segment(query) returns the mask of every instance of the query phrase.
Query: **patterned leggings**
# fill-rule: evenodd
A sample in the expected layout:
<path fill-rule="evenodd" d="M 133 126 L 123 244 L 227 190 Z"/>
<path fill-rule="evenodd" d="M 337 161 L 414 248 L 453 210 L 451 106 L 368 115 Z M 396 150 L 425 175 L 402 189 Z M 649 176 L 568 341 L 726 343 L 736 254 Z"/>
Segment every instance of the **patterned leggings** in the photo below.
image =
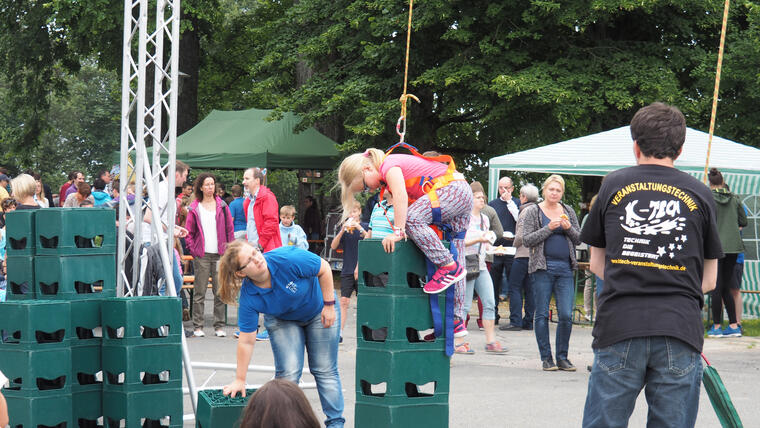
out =
<path fill-rule="evenodd" d="M 442 243 L 434 231 L 429 226 L 433 223 L 431 203 L 428 196 L 424 195 L 409 206 L 406 224 L 406 232 L 427 258 L 439 267 L 449 264 L 454 260 L 449 250 Z M 465 180 L 457 180 L 436 191 L 440 202 L 442 222 L 451 226 L 455 234 L 466 231 L 469 224 L 473 203 L 472 190 Z M 466 287 L 466 283 L 463 278 L 455 284 L 455 304 L 454 315 L 462 319 L 466 317 L 464 310 L 464 299 Z M 464 267 L 465 262 L 464 247 L 464 239 L 455 239 L 454 244 L 458 252 L 457 262 Z"/>

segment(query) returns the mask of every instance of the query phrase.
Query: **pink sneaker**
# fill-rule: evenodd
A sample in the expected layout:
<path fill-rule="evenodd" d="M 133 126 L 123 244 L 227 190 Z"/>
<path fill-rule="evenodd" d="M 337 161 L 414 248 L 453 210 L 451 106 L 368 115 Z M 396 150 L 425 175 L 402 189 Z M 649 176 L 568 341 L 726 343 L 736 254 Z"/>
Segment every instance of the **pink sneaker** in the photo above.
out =
<path fill-rule="evenodd" d="M 450 286 L 460 280 L 465 278 L 467 272 L 462 266 L 455 262 L 455 267 L 453 270 L 449 270 L 442 267 L 435 272 L 432 277 L 425 285 L 423 289 L 424 292 L 430 294 L 436 294 L 445 290 Z"/>
<path fill-rule="evenodd" d="M 455 319 L 454 322 L 454 326 L 453 330 L 454 334 L 454 337 L 463 337 L 468 335 L 468 332 L 466 328 L 464 323 L 459 319 Z"/>

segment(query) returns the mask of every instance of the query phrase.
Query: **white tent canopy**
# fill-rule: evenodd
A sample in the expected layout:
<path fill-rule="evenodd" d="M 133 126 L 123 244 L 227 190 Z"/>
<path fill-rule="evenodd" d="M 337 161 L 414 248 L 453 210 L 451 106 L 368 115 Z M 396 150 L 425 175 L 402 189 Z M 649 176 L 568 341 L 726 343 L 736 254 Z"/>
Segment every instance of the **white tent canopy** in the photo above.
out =
<path fill-rule="evenodd" d="M 497 197 L 497 183 L 501 170 L 564 174 L 569 175 L 588 175 L 603 176 L 612 171 L 634 165 L 633 145 L 629 125 L 619 128 L 524 151 L 503 155 L 489 160 L 489 200 Z M 710 156 L 710 166 L 720 169 L 732 190 L 739 194 L 755 194 L 760 184 L 760 150 L 722 138 L 714 136 Z M 687 127 L 686 138 L 682 154 L 675 162 L 676 167 L 701 179 L 704 172 L 709 134 Z"/>

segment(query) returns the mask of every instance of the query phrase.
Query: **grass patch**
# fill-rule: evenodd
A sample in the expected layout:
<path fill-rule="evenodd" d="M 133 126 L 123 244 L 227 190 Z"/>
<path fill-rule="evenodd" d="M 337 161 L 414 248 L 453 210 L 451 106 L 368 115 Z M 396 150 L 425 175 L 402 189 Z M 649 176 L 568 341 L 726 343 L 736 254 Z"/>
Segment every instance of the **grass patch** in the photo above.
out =
<path fill-rule="evenodd" d="M 744 336 L 756 337 L 760 336 L 760 319 L 751 319 L 747 320 L 742 320 L 742 326 L 744 329 Z M 709 321 L 704 323 L 706 330 L 710 328 L 711 324 Z M 724 323 L 723 328 L 727 325 Z"/>

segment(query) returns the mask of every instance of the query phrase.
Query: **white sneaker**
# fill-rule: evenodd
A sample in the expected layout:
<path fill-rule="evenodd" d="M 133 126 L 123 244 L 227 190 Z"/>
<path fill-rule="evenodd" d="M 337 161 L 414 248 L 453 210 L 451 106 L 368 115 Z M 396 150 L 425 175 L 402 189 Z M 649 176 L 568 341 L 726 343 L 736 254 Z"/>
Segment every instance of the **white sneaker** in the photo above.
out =
<path fill-rule="evenodd" d="M 224 330 L 218 329 L 215 332 L 215 336 L 218 337 L 226 337 L 226 332 Z"/>
<path fill-rule="evenodd" d="M 193 336 L 196 337 L 205 337 L 205 333 L 201 330 L 200 329 L 196 329 L 195 331 L 194 329 Z"/>

